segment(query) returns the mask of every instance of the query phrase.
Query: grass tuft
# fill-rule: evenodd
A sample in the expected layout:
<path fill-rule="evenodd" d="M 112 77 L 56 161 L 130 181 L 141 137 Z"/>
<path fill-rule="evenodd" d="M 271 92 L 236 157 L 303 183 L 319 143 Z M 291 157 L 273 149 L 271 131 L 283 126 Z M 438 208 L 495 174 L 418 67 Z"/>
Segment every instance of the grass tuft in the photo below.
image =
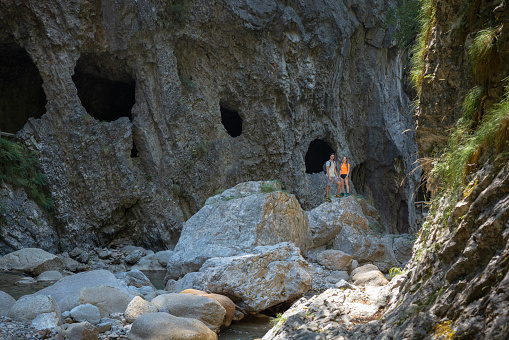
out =
<path fill-rule="evenodd" d="M 419 27 L 419 32 L 415 43 L 411 50 L 412 57 L 411 58 L 412 69 L 410 73 L 410 78 L 412 83 L 417 90 L 419 97 L 421 92 L 423 80 L 424 80 L 425 68 L 426 46 L 430 38 L 433 25 L 435 21 L 435 10 L 432 0 L 419 0 L 420 4 L 420 9 L 418 17 Z"/>
<path fill-rule="evenodd" d="M 53 207 L 53 201 L 45 195 L 44 188 L 47 184 L 46 177 L 40 172 L 37 154 L 21 145 L 0 137 L 0 181 L 4 181 L 16 188 L 20 187 L 25 189 L 29 197 L 41 207 L 49 213 Z"/>
<path fill-rule="evenodd" d="M 477 81 L 483 83 L 487 83 L 492 75 L 495 67 L 496 55 L 498 51 L 497 42 L 497 37 L 500 29 L 490 27 L 482 30 L 477 33 L 472 44 L 469 49 L 468 53 L 469 61 L 471 65 L 473 73 Z"/>
<path fill-rule="evenodd" d="M 490 111 L 483 117 L 477 129 L 473 133 L 455 131 L 452 136 L 449 146 L 445 153 L 438 159 L 434 163 L 434 167 L 430 175 L 434 180 L 438 180 L 444 184 L 446 188 L 455 189 L 464 185 L 467 176 L 477 169 L 482 156 L 489 152 L 495 156 L 509 147 L 509 91 L 506 91 L 504 98 L 500 103 L 494 105 Z M 456 128 L 456 130 L 465 128 L 461 123 Z"/>

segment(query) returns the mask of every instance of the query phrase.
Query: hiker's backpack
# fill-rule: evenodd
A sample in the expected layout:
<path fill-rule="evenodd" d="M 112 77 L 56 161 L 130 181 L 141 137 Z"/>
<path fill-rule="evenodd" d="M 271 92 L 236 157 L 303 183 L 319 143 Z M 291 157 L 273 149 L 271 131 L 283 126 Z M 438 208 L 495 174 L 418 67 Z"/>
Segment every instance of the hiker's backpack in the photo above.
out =
<path fill-rule="evenodd" d="M 327 164 L 329 161 L 328 159 L 323 165 L 323 171 L 326 175 L 327 173 Z"/>

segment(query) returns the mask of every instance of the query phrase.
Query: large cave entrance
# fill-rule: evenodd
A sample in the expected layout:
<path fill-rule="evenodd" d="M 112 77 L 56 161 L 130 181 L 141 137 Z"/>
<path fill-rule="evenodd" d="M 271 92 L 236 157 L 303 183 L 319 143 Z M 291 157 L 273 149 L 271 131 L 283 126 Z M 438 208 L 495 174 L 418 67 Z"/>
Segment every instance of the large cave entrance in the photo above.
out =
<path fill-rule="evenodd" d="M 7 44 L 0 44 L 0 131 L 15 134 L 25 125 L 30 117 L 39 118 L 46 112 L 45 106 L 47 101 L 42 87 L 43 81 L 37 68 L 25 50 L 21 48 Z"/>
<path fill-rule="evenodd" d="M 243 128 L 243 123 L 242 119 L 237 111 L 226 108 L 222 105 L 220 105 L 221 121 L 227 132 L 230 136 L 234 137 L 241 136 Z"/>
<path fill-rule="evenodd" d="M 91 116 L 99 120 L 111 122 L 123 117 L 127 117 L 132 120 L 131 110 L 135 102 L 135 82 L 131 75 L 125 71 L 125 67 L 122 62 L 110 56 L 94 56 L 86 55 L 81 57 L 78 61 L 75 69 L 75 73 L 72 78 L 78 91 L 78 95 L 83 106 Z"/>
<path fill-rule="evenodd" d="M 330 154 L 334 152 L 334 151 L 328 143 L 320 139 L 314 139 L 310 144 L 307 152 L 305 156 L 306 173 L 310 174 L 323 172 L 323 164 L 330 158 Z"/>

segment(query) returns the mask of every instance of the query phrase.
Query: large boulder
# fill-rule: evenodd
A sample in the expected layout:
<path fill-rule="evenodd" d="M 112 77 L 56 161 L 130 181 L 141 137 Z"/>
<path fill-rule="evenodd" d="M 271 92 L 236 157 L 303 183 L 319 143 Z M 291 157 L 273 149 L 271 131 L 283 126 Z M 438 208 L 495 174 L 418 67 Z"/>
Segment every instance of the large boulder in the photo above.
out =
<path fill-rule="evenodd" d="M 329 249 L 331 250 L 325 250 L 317 254 L 317 260 L 319 264 L 331 270 L 340 271 L 350 271 L 352 262 L 352 257 L 349 255 L 339 250 Z"/>
<path fill-rule="evenodd" d="M 390 282 L 387 279 L 379 269 L 375 266 L 371 264 L 367 264 L 359 267 L 352 271 L 351 279 L 353 284 L 360 287 L 365 286 L 371 286 L 375 287 L 384 286 Z"/>
<path fill-rule="evenodd" d="M 35 248 L 26 248 L 4 255 L 0 260 L 0 269 L 5 270 L 24 272 L 34 276 L 38 275 L 45 271 L 55 270 L 60 271 L 64 269 L 64 266 L 60 258 L 41 249 Z"/>
<path fill-rule="evenodd" d="M 132 295 L 118 288 L 105 285 L 88 287 L 82 289 L 79 294 L 79 304 L 91 304 L 95 306 L 99 309 L 101 317 L 106 317 L 114 313 L 123 313 L 132 299 Z"/>
<path fill-rule="evenodd" d="M 53 297 L 48 295 L 25 295 L 16 301 L 10 310 L 9 317 L 19 321 L 30 322 L 36 318 L 39 314 L 48 313 L 56 313 L 56 314 L 60 320 L 61 314 L 60 309 L 57 303 Z"/>
<path fill-rule="evenodd" d="M 406 262 L 411 258 L 413 245 L 414 245 L 414 239 L 411 235 L 405 234 L 401 234 L 403 235 L 398 235 L 394 237 L 393 246 L 394 254 L 396 259 L 402 264 Z"/>
<path fill-rule="evenodd" d="M 221 258 L 214 258 L 207 260 L 198 273 L 191 273 L 183 277 L 192 276 L 192 287 L 228 296 L 247 312 L 259 312 L 277 304 L 294 299 L 301 296 L 311 288 L 313 277 L 313 269 L 301 255 L 299 249 L 291 243 L 286 242 L 271 246 L 263 246 L 257 247 L 250 253 L 237 256 Z"/>
<path fill-rule="evenodd" d="M 325 245 L 333 240 L 341 231 L 344 226 L 355 226 L 365 231 L 368 226 L 368 219 L 363 212 L 362 205 L 358 202 L 364 200 L 357 200 L 355 197 L 351 196 L 321 204 L 307 213 L 312 234 L 313 244 L 313 249 Z"/>
<path fill-rule="evenodd" d="M 257 246 L 266 245 L 272 245 L 282 242 L 289 241 L 294 242 L 303 252 L 311 246 L 311 235 L 308 219 L 294 195 L 279 191 L 268 193 L 253 193 L 245 197 L 235 198 L 224 201 L 219 200 L 212 204 L 206 205 L 185 223 L 180 238 L 168 263 L 167 270 L 167 279 L 174 279 L 190 272 L 197 271 L 206 260 L 213 257 L 228 257 L 251 251 Z"/>
<path fill-rule="evenodd" d="M 137 318 L 133 324 L 129 333 L 128 339 L 133 340 L 179 340 L 183 339 L 190 340 L 217 340 L 217 334 L 212 331 L 199 320 L 191 318 L 176 317 L 167 313 L 148 313 Z"/>
<path fill-rule="evenodd" d="M 70 315 L 74 321 L 81 322 L 87 321 L 94 325 L 100 323 L 101 316 L 99 308 L 89 303 L 87 303 L 75 307 L 70 311 Z"/>
<path fill-rule="evenodd" d="M 137 288 L 140 288 L 144 286 L 148 286 L 153 287 L 153 286 L 151 282 L 144 273 L 137 269 L 132 269 L 131 271 L 119 273 L 115 275 L 119 280 L 128 286 L 133 286 Z"/>
<path fill-rule="evenodd" d="M 86 322 L 74 323 L 69 325 L 65 325 L 63 334 L 65 335 L 67 339 L 78 340 L 97 340 L 99 337 L 99 329 L 90 323 L 85 321 Z"/>
<path fill-rule="evenodd" d="M 10 310 L 16 301 L 12 296 L 7 293 L 0 291 L 0 316 L 8 316 Z"/>
<path fill-rule="evenodd" d="M 121 283 L 112 273 L 106 270 L 96 270 L 94 271 L 84 272 L 65 277 L 58 281 L 54 284 L 35 293 L 37 295 L 50 295 L 54 297 L 62 311 L 69 311 L 76 306 L 87 302 L 80 302 L 80 293 L 83 288 L 88 288 L 105 285 L 118 289 L 126 293 L 129 293 L 126 286 Z M 132 299 L 131 295 L 127 303 Z"/>
<path fill-rule="evenodd" d="M 140 316 L 149 313 L 153 313 L 158 312 L 158 308 L 154 304 L 143 299 L 142 297 L 136 296 L 131 300 L 126 309 L 124 313 L 124 316 L 127 322 L 132 323 Z"/>
<path fill-rule="evenodd" d="M 228 327 L 234 319 L 236 308 L 235 303 L 231 299 L 226 296 L 218 294 L 204 292 L 204 291 L 193 289 L 187 289 L 180 292 L 182 294 L 184 293 L 208 297 L 213 299 L 220 303 L 226 311 L 226 314 L 223 322 L 223 326 Z"/>
<path fill-rule="evenodd" d="M 344 225 L 341 231 L 334 240 L 333 245 L 333 249 L 340 250 L 350 255 L 360 263 L 364 263 L 369 262 L 374 264 L 379 267 L 382 271 L 387 272 L 390 268 L 401 264 L 395 257 L 393 249 L 393 243 L 394 235 L 385 235 L 373 230 L 369 228 L 365 228 L 361 225 Z"/>
<path fill-rule="evenodd" d="M 226 311 L 219 302 L 212 298 L 190 294 L 180 294 L 170 293 L 157 296 L 150 302 L 160 309 L 164 308 L 169 311 L 169 313 L 175 316 L 198 319 L 214 332 L 218 333 L 226 315 Z"/>

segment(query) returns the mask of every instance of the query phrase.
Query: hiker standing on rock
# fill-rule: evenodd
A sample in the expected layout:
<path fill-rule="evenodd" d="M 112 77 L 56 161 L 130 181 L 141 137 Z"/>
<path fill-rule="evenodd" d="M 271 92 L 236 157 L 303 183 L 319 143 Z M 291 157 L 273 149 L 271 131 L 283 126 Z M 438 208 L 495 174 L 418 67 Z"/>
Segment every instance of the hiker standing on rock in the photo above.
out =
<path fill-rule="evenodd" d="M 335 154 L 331 152 L 329 161 L 326 162 L 326 174 L 327 178 L 326 195 L 326 201 L 331 202 L 330 198 L 329 197 L 329 191 L 330 187 L 334 182 L 337 183 L 337 193 L 336 197 L 339 197 L 340 189 L 340 184 L 339 177 L 337 174 L 336 168 L 334 160 Z"/>
<path fill-rule="evenodd" d="M 349 196 L 349 185 L 348 181 L 350 170 L 350 164 L 349 164 L 346 156 L 344 156 L 341 165 L 340 174 L 341 188 L 341 192 L 340 196 Z M 345 190 L 345 186 L 346 188 L 346 193 Z M 338 191 L 339 193 L 339 188 Z"/>

